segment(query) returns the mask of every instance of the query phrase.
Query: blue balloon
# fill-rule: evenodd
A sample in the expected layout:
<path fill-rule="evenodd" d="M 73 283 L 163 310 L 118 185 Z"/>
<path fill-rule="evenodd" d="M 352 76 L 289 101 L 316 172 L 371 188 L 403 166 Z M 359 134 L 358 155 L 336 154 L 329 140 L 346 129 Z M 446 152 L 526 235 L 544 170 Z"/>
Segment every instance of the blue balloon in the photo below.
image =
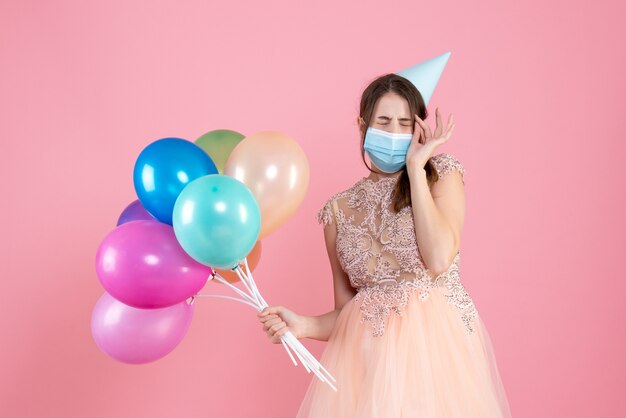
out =
<path fill-rule="evenodd" d="M 261 226 L 260 208 L 253 194 L 244 183 L 230 176 L 218 174 L 213 174 L 198 178 L 187 185 L 176 200 L 173 212 L 173 226 L 176 237 L 181 246 L 192 258 L 201 263 L 219 269 L 231 269 L 250 253 L 257 241 Z"/>
<path fill-rule="evenodd" d="M 194 143 L 180 138 L 163 138 L 153 142 L 143 149 L 135 163 L 133 177 L 135 190 L 140 201 L 144 208 L 159 221 L 172 225 L 172 214 L 174 205 L 181 191 L 191 182 L 200 177 L 219 172 L 208 154 Z"/>

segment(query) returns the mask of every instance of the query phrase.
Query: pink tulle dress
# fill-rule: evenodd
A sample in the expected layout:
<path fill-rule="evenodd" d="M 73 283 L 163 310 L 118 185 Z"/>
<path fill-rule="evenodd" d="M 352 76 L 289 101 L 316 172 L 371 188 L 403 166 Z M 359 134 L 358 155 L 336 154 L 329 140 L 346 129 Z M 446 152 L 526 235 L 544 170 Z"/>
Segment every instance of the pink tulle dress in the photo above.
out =
<path fill-rule="evenodd" d="M 510 417 L 510 410 L 488 333 L 470 296 L 460 280 L 460 251 L 448 270 L 435 277 L 426 268 L 418 250 L 411 207 L 406 207 L 396 214 L 391 209 L 391 196 L 397 177 L 390 177 L 377 180 L 363 178 L 348 189 L 331 197 L 319 212 L 317 220 L 324 225 L 336 223 L 338 233 L 336 246 L 339 262 L 358 293 L 343 306 L 319 361 L 336 379 L 337 392 L 313 376 L 298 411 L 297 418 L 391 418 L 408 417 L 433 418 Z M 440 178 L 453 170 L 466 172 L 460 162 L 451 154 L 443 153 L 431 157 Z"/>

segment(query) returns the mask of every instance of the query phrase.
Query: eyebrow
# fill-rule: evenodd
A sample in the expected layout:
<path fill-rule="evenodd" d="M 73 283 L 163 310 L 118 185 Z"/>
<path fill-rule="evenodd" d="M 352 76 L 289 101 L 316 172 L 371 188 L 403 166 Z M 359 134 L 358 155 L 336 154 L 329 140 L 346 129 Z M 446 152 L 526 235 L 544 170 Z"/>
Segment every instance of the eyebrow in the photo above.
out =
<path fill-rule="evenodd" d="M 391 118 L 387 116 L 378 116 L 377 119 L 382 119 L 391 120 Z M 399 118 L 399 121 L 412 121 L 412 119 L 410 118 Z"/>

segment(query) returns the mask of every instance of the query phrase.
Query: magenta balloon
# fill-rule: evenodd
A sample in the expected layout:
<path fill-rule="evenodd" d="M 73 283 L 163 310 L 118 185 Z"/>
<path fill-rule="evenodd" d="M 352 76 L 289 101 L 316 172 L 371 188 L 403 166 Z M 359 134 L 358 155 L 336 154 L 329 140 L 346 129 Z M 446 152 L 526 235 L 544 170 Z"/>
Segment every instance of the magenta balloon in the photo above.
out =
<path fill-rule="evenodd" d="M 132 364 L 141 364 L 156 361 L 171 352 L 182 340 L 188 331 L 193 317 L 194 305 L 185 301 L 169 307 L 157 309 L 139 309 L 124 304 L 105 292 L 98 300 L 92 312 L 91 325 L 92 335 L 99 349 L 117 361 Z"/>
<path fill-rule="evenodd" d="M 156 220 L 156 218 L 149 213 L 143 206 L 138 199 L 129 204 L 123 211 L 120 215 L 117 222 L 117 226 L 135 220 Z"/>
<path fill-rule="evenodd" d="M 206 284 L 211 272 L 210 267 L 196 261 L 186 253 L 177 240 L 172 226 L 156 220 L 139 220 L 122 224 L 111 231 L 100 244 L 96 256 L 96 271 L 105 290 L 118 300 L 133 307 L 148 309 L 160 308 L 176 304 L 194 295 Z"/>

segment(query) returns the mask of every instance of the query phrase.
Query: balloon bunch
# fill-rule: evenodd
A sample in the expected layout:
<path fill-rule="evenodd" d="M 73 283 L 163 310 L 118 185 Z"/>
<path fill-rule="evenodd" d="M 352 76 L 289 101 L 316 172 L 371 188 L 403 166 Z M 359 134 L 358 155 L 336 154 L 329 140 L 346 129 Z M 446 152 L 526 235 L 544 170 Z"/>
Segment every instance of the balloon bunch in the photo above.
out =
<path fill-rule="evenodd" d="M 173 350 L 185 336 L 192 320 L 195 299 L 201 297 L 215 297 L 235 300 L 261 311 L 268 305 L 261 295 L 252 275 L 252 271 L 260 259 L 261 240 L 286 222 L 303 200 L 308 187 L 309 173 L 308 161 L 303 151 L 293 139 L 279 131 L 262 131 L 246 137 L 231 130 L 214 130 L 192 142 L 179 138 L 165 138 L 154 141 L 142 150 L 135 163 L 133 178 L 138 199 L 127 206 L 119 217 L 117 225 L 101 242 L 96 255 L 96 271 L 105 291 L 97 302 L 92 314 L 91 324 L 93 338 L 100 349 L 115 360 L 132 364 L 146 363 L 160 359 Z M 296 354 L 308 372 L 312 371 L 336 391 L 333 378 L 292 333 L 287 332 L 280 338 L 295 366 L 296 362 L 290 348 Z M 198 293 L 208 281 L 215 281 L 231 288 L 239 297 Z M 233 285 L 239 281 L 244 284 L 245 290 Z"/>

